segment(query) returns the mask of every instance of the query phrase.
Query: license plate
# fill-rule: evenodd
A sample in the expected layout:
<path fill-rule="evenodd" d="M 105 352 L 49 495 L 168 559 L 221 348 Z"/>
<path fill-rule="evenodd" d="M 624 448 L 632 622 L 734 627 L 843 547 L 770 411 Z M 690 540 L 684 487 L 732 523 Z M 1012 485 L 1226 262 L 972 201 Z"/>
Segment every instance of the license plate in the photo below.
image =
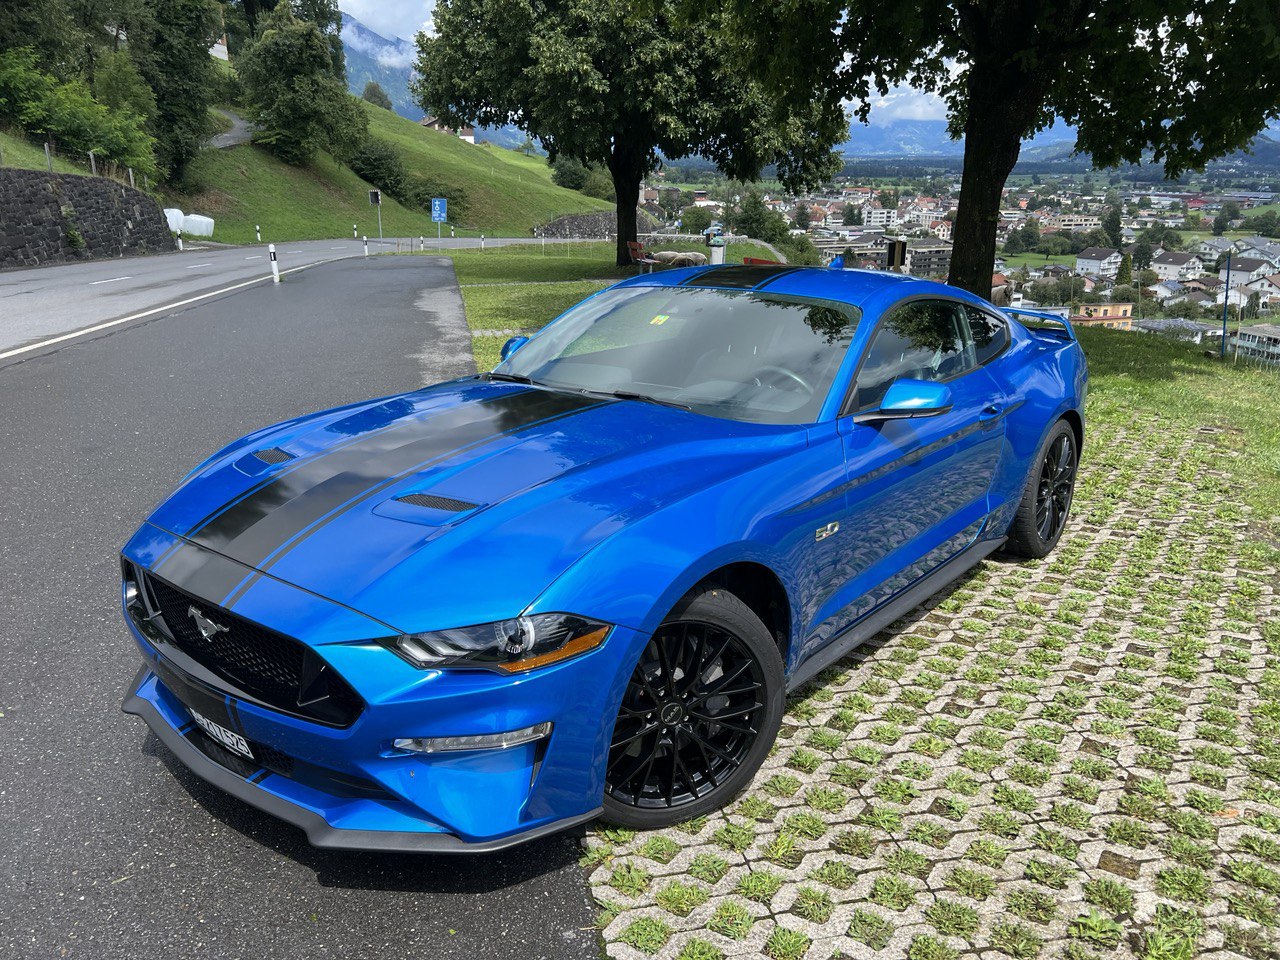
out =
<path fill-rule="evenodd" d="M 188 707 L 189 712 L 196 723 L 214 740 L 232 752 L 253 761 L 254 757 L 246 739 L 239 734 L 207 718 L 194 709 Z"/>

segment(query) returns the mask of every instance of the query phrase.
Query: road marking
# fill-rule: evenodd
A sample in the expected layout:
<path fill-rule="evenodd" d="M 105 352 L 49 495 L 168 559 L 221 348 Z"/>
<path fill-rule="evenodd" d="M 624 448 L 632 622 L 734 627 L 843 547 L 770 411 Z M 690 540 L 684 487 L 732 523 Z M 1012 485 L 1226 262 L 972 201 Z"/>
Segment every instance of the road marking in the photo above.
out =
<path fill-rule="evenodd" d="M 346 249 L 345 246 L 332 246 L 328 249 L 335 250 L 337 250 Z"/>
<path fill-rule="evenodd" d="M 89 285 L 95 285 L 115 282 L 123 280 L 132 279 L 130 276 L 124 276 L 96 281 L 92 281 Z"/>
<path fill-rule="evenodd" d="M 212 265 L 212 262 L 203 263 L 186 266 L 186 269 L 193 269 Z"/>
<path fill-rule="evenodd" d="M 270 280 L 271 274 L 265 275 L 179 301 L 160 306 L 127 316 L 56 336 L 48 339 L 0 353 L 0 360 L 3 360 L 117 326 L 126 323 L 175 309 L 217 296 Z M 281 275 L 297 272 L 325 263 L 347 258 L 334 258 L 333 260 L 310 263 L 280 271 Z"/>
<path fill-rule="evenodd" d="M 243 258 L 246 260 L 260 259 L 263 255 L 252 255 L 254 256 L 250 256 Z"/>

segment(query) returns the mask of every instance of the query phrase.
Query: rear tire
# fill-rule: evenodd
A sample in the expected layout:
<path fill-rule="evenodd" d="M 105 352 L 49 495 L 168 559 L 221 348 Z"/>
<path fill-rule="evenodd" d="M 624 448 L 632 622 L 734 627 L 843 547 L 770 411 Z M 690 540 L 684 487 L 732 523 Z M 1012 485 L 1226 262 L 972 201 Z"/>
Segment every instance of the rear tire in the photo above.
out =
<path fill-rule="evenodd" d="M 1008 554 L 1028 558 L 1042 558 L 1051 552 L 1059 541 L 1070 511 L 1078 464 L 1078 450 L 1075 432 L 1066 420 L 1059 420 L 1050 432 L 1043 445 L 1028 478 L 1016 516 L 1010 530 L 1004 549 Z"/>
<path fill-rule="evenodd" d="M 688 594 L 667 617 L 644 648 L 623 698 L 608 755 L 602 819 L 632 829 L 656 829 L 699 816 L 729 803 L 743 791 L 768 754 L 780 726 L 784 708 L 785 682 L 782 658 L 774 638 L 753 611 L 737 597 L 720 587 L 702 586 Z"/>

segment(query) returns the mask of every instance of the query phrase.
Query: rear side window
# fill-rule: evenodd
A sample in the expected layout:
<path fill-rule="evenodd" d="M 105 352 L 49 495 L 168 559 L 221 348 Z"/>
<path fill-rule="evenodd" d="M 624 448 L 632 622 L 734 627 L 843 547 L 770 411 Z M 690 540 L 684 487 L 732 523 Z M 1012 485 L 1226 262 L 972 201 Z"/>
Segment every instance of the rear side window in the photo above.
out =
<path fill-rule="evenodd" d="M 858 374 L 855 403 L 855 410 L 873 409 L 878 406 L 894 379 L 905 378 L 933 381 L 949 380 L 975 367 L 977 363 L 963 306 L 955 302 L 940 300 L 917 300 L 893 308 L 875 333 Z"/>
<path fill-rule="evenodd" d="M 971 306 L 967 306 L 968 321 L 973 341 L 977 364 L 982 365 L 999 355 L 1005 348 L 1009 341 L 1008 325 L 1002 320 L 986 312 Z"/>

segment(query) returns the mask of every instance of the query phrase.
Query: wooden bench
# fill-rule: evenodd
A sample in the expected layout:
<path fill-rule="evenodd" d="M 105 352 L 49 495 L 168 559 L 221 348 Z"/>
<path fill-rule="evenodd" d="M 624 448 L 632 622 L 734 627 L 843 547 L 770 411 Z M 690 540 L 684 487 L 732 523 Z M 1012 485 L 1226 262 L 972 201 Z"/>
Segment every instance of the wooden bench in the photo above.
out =
<path fill-rule="evenodd" d="M 633 263 L 637 265 L 639 272 L 652 272 L 653 266 L 662 262 L 650 256 L 643 245 L 636 241 L 628 241 L 627 246 Z"/>

